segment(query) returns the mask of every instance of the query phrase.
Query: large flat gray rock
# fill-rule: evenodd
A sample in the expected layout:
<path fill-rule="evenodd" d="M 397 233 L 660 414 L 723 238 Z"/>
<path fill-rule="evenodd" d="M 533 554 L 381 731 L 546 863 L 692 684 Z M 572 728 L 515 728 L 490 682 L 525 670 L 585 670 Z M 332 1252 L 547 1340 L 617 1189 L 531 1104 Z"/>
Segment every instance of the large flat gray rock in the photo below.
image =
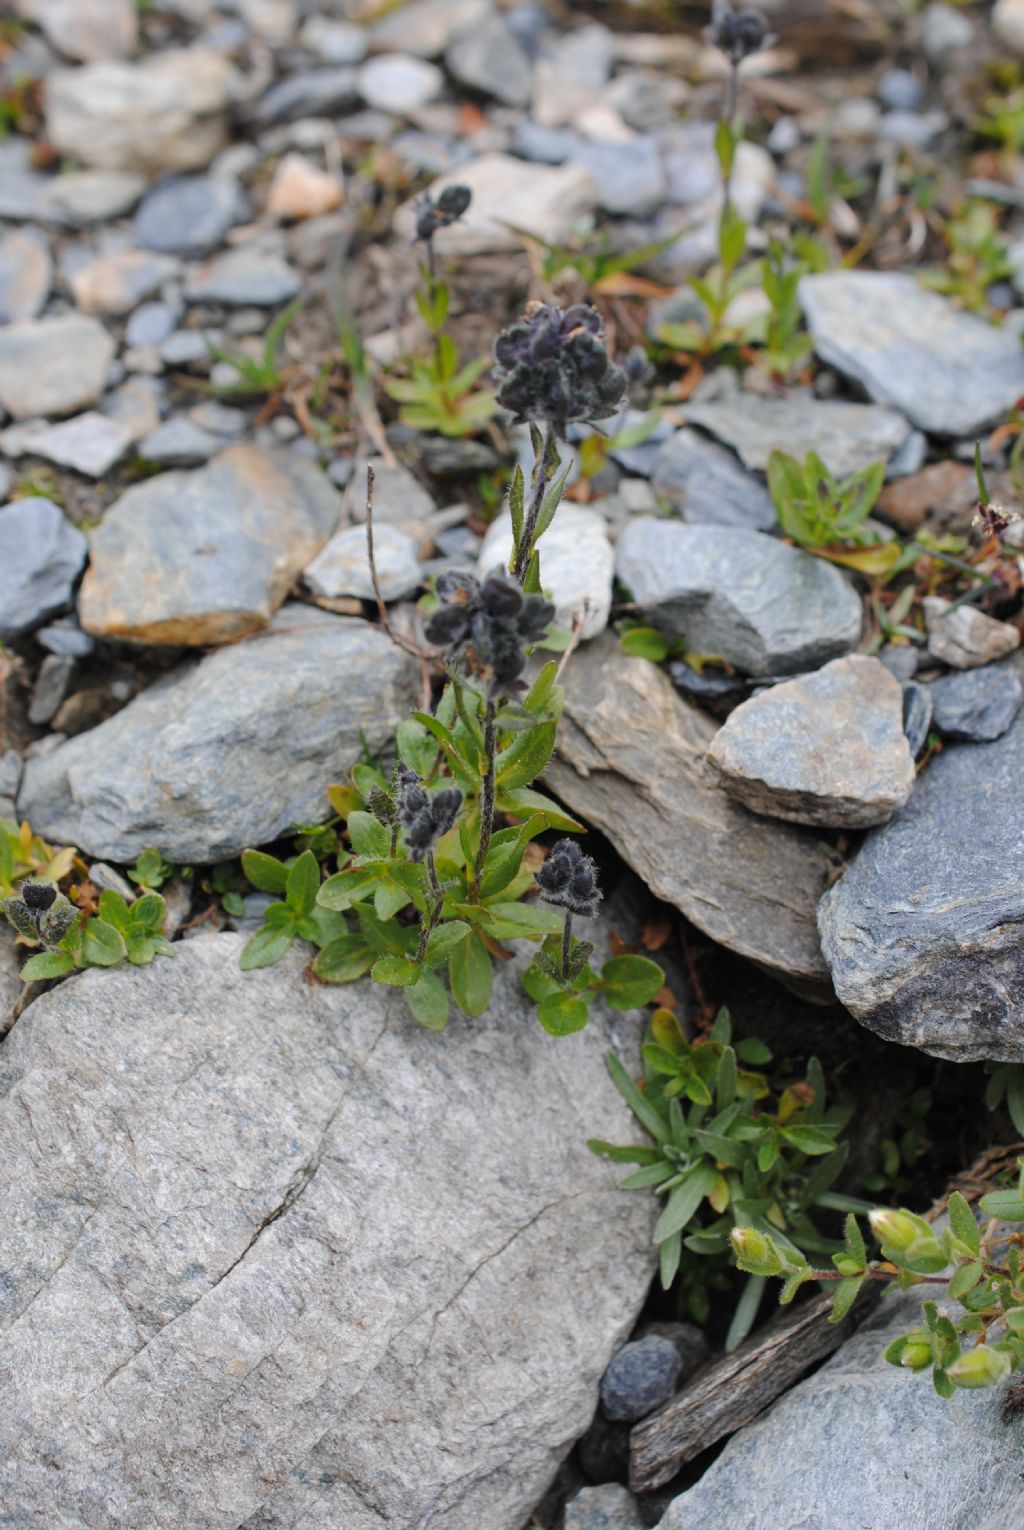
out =
<path fill-rule="evenodd" d="M 96 318 L 71 312 L 58 317 L 16 322 L 0 328 L 0 405 L 16 420 L 68 414 L 92 405 L 102 394 L 115 349 L 114 340 Z"/>
<path fill-rule="evenodd" d="M 675 432 L 658 451 L 652 470 L 651 481 L 657 500 L 668 504 L 689 524 L 733 525 L 766 532 L 776 528 L 777 520 L 770 495 L 764 484 L 742 466 L 733 453 L 708 439 L 699 430 L 684 428 Z"/>
<path fill-rule="evenodd" d="M 747 468 L 764 472 L 773 451 L 781 450 L 803 461 L 810 451 L 817 452 L 832 473 L 842 476 L 861 470 L 879 460 L 888 460 L 904 444 L 911 430 L 905 416 L 882 406 L 816 399 L 808 393 L 797 392 L 785 398 L 764 398 L 744 393 L 723 400 L 687 405 L 684 417 L 736 450 Z"/>
<path fill-rule="evenodd" d="M 1006 1460 L 1018 1460 L 1024 1445 L 1024 1422 L 1001 1420 L 1002 1390 L 959 1392 L 948 1402 L 937 1396 L 927 1375 L 913 1375 L 882 1360 L 884 1346 L 921 1322 L 921 1294 L 915 1291 L 885 1296 L 879 1309 L 821 1369 L 790 1391 L 761 1418 L 738 1433 L 695 1486 L 676 1499 L 662 1519 L 658 1530 L 805 1530 L 977 1530 L 1020 1524 L 1024 1511 L 1024 1487 L 1019 1474 L 1005 1469 Z"/>
<path fill-rule="evenodd" d="M 141 643 L 198 646 L 229 641 L 265 627 L 306 564 L 321 551 L 338 524 L 341 498 L 316 465 L 290 451 L 240 443 L 223 451 L 206 468 L 160 474 L 128 489 L 107 512 L 91 539 L 91 561 L 79 595 L 82 626 L 96 635 Z"/>
<path fill-rule="evenodd" d="M 418 698 L 416 662 L 393 646 L 381 628 L 301 607 L 285 607 L 268 631 L 175 669 L 102 724 L 27 762 L 18 802 L 19 812 L 43 836 L 74 844 L 95 857 L 130 864 L 144 847 L 155 844 L 174 862 L 213 862 L 273 839 L 293 823 L 326 817 L 325 785 L 347 774 L 363 753 L 363 737 L 372 752 L 384 747 Z"/>
<path fill-rule="evenodd" d="M 1011 327 L 1000 328 L 958 308 L 941 295 L 926 290 L 913 275 L 888 272 L 838 271 L 803 277 L 798 291 L 819 357 L 859 383 L 874 402 L 895 407 L 922 430 L 937 435 L 968 435 L 1002 419 L 1024 391 L 1024 352 L 1018 335 Z"/>
<path fill-rule="evenodd" d="M 846 577 L 834 566 L 759 532 L 731 527 L 682 524 L 676 521 L 639 518 L 627 524 L 617 543 L 616 576 L 657 626 L 682 638 L 692 653 L 722 657 L 747 674 L 762 676 L 788 674 L 816 667 L 853 649 L 861 638 L 862 603 Z"/>
<path fill-rule="evenodd" d="M 555 1042 L 530 1017 L 515 971 L 502 964 L 490 1015 L 432 1035 L 409 1020 L 400 994 L 368 983 L 332 989 L 304 981 L 300 954 L 260 974 L 238 971 L 241 937 L 223 934 L 190 940 L 150 967 L 78 976 L 32 1004 L 0 1051 L 0 1136 L 8 1177 L 7 1213 L 0 1227 L 0 1327 L 3 1331 L 0 1498 L 10 1524 L 64 1530 L 518 1530 L 594 1411 L 601 1372 L 634 1319 L 651 1275 L 652 1199 L 616 1190 L 620 1173 L 585 1150 L 590 1133 L 630 1134 L 629 1117 L 603 1066 L 606 1047 L 638 1037 L 638 1017 L 598 1014 L 586 1032 Z"/>
<path fill-rule="evenodd" d="M 891 823 L 870 833 L 849 869 L 821 901 L 819 920 L 823 947 L 840 1001 L 863 1023 L 883 1037 L 958 1061 L 989 1059 L 1024 1062 L 1024 822 L 1020 797 L 1024 775 L 1024 719 L 1020 718 L 995 743 L 949 745 L 922 774 L 906 807 Z"/>
<path fill-rule="evenodd" d="M 903 687 L 876 658 L 853 655 L 834 661 L 811 674 L 779 683 L 737 706 L 714 738 L 708 756 L 708 765 L 727 793 L 754 811 L 793 822 L 839 828 L 863 828 L 885 822 L 907 801 L 915 781 L 914 763 L 904 729 Z"/>
<path fill-rule="evenodd" d="M 676 906 L 702 931 L 815 999 L 829 997 L 830 988 L 815 926 L 815 909 L 825 882 L 825 862 L 814 832 L 757 817 L 731 801 L 715 787 L 705 769 L 705 755 L 717 728 L 713 720 L 678 697 L 667 675 L 648 661 L 625 656 L 609 634 L 575 653 L 567 677 L 567 700 L 556 752 L 544 778 L 555 795 L 588 823 L 600 829 L 657 896 Z"/>

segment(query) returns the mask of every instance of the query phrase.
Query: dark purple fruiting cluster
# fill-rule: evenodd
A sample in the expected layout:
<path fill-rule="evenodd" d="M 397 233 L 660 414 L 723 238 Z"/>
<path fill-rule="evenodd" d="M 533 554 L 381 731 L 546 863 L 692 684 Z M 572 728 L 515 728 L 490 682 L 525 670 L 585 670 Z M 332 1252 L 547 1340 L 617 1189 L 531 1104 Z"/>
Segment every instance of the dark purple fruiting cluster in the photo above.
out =
<path fill-rule="evenodd" d="M 57 889 L 53 884 L 40 882 L 23 884 L 21 891 L 22 900 L 29 909 L 36 913 L 41 913 L 52 907 L 57 897 Z"/>
<path fill-rule="evenodd" d="M 422 861 L 438 840 L 452 828 L 463 799 L 461 789 L 450 787 L 431 794 L 423 787 L 420 776 L 403 765 L 399 771 L 397 781 L 397 805 L 398 817 L 403 829 L 405 842 L 411 861 Z"/>
<path fill-rule="evenodd" d="M 594 861 L 583 853 L 576 841 L 566 838 L 556 843 L 550 854 L 536 874 L 535 879 L 545 901 L 559 906 L 580 917 L 593 918 L 601 898 L 597 882 L 597 871 Z"/>
<path fill-rule="evenodd" d="M 495 347 L 498 404 L 515 415 L 517 423 L 532 421 L 551 424 L 562 438 L 569 422 L 602 420 L 616 413 L 625 403 L 628 381 L 625 371 L 610 361 L 606 350 L 603 321 L 596 309 L 581 303 L 564 310 L 537 301 L 528 305 L 522 319 L 498 336 Z"/>
<path fill-rule="evenodd" d="M 735 67 L 748 57 L 768 45 L 771 41 L 765 21 L 756 11 L 746 10 L 735 12 L 727 5 L 716 5 L 712 22 L 705 35 L 710 43 L 724 54 Z"/>
<path fill-rule="evenodd" d="M 452 571 L 441 574 L 436 583 L 436 591 L 443 603 L 430 617 L 424 629 L 428 642 L 466 657 L 470 671 L 492 682 L 496 692 L 514 687 L 526 664 L 526 647 L 540 639 L 555 616 L 554 606 L 538 594 L 525 594 L 509 577 L 494 571 L 481 584 L 469 574 Z"/>
<path fill-rule="evenodd" d="M 447 187 L 434 199 L 426 193 L 416 205 L 416 225 L 415 242 L 430 242 L 438 231 L 450 226 L 466 213 L 472 199 L 471 189 L 460 184 Z"/>

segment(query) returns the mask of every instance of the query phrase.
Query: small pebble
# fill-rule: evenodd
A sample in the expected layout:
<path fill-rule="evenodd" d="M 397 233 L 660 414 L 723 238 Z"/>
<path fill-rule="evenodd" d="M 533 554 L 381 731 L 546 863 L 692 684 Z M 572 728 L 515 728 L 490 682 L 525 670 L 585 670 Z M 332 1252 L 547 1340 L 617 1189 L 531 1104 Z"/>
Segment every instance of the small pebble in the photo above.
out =
<path fill-rule="evenodd" d="M 654 1335 L 627 1344 L 620 1349 L 605 1372 L 600 1385 L 601 1404 L 607 1417 L 614 1421 L 633 1422 L 645 1417 L 673 1397 L 683 1363 L 675 1345 L 667 1339 Z"/>

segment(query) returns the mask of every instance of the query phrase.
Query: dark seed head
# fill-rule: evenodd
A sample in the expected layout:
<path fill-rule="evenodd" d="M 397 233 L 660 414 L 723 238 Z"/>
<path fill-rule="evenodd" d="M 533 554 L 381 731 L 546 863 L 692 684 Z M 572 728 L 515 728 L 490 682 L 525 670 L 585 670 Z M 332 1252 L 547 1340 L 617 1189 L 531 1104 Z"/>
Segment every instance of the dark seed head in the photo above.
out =
<path fill-rule="evenodd" d="M 773 39 L 769 36 L 766 22 L 757 12 L 749 9 L 735 12 L 722 0 L 717 0 L 712 22 L 705 35 L 710 43 L 721 51 L 735 66 L 747 57 L 769 45 Z"/>
<path fill-rule="evenodd" d="M 522 319 L 498 336 L 495 345 L 495 369 L 499 384 L 498 402 L 521 422 L 529 420 L 552 424 L 561 437 L 571 421 L 597 421 L 616 413 L 625 402 L 628 383 L 625 373 L 609 359 L 605 346 L 603 322 L 598 311 L 584 304 L 573 305 L 564 311 L 547 304 L 530 303 Z"/>
<path fill-rule="evenodd" d="M 42 912 L 53 906 L 57 896 L 57 890 L 53 884 L 40 882 L 23 884 L 20 891 L 22 900 L 28 908 L 36 912 Z"/>
<path fill-rule="evenodd" d="M 545 901 L 560 906 L 581 917 L 594 917 L 601 897 L 597 881 L 597 871 L 594 861 L 584 854 L 575 840 L 563 839 L 556 843 L 547 859 L 536 874 L 536 882 Z"/>
<path fill-rule="evenodd" d="M 452 185 L 440 192 L 436 200 L 426 193 L 416 205 L 415 242 L 429 242 L 439 230 L 450 226 L 466 213 L 472 199 L 471 189 L 463 185 Z"/>

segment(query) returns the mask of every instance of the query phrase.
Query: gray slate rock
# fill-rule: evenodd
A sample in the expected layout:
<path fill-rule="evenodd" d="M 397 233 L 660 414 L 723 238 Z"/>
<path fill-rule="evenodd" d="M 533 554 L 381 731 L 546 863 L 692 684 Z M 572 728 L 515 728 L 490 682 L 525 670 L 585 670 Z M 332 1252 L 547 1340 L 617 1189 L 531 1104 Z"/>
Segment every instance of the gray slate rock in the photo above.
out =
<path fill-rule="evenodd" d="M 378 56 L 363 64 L 358 73 L 358 88 L 363 98 L 371 108 L 401 116 L 410 115 L 420 110 L 440 94 L 444 86 L 444 76 L 436 65 L 414 56 L 397 53 Z"/>
<path fill-rule="evenodd" d="M 637 1021 L 598 1011 L 587 1030 L 555 1047 L 535 1022 L 518 983 L 522 961 L 501 966 L 489 1015 L 476 1022 L 457 1017 L 441 1037 L 416 1027 L 397 994 L 366 982 L 334 989 L 305 982 L 298 950 L 269 971 L 239 972 L 240 935 L 191 939 L 151 967 L 81 975 L 33 1003 L 4 1046 L 0 1074 L 0 1133 L 13 1194 L 2 1242 L 4 1510 L 15 1521 L 71 1530 L 91 1521 L 124 1530 L 243 1526 L 345 1530 L 519 1530 L 594 1409 L 599 1376 L 642 1302 L 650 1276 L 651 1200 L 616 1190 L 617 1173 L 585 1150 L 589 1131 L 630 1132 L 629 1118 L 604 1068 L 604 1050 L 637 1035 Z M 586 1305 L 564 1273 L 574 1263 L 589 1272 Z"/>
<path fill-rule="evenodd" d="M 445 60 L 449 72 L 460 85 L 489 96 L 510 107 L 526 107 L 531 100 L 533 72 L 529 57 L 518 39 L 501 14 L 491 13 L 459 35 L 447 48 Z"/>
<path fill-rule="evenodd" d="M 0 755 L 0 817 L 13 818 L 15 814 L 15 800 L 22 773 L 22 759 L 17 750 L 10 748 Z"/>
<path fill-rule="evenodd" d="M 656 497 L 677 510 L 686 523 L 744 527 L 759 531 L 771 531 L 778 525 L 771 498 L 764 484 L 743 468 L 731 452 L 708 440 L 697 430 L 685 428 L 674 433 L 660 449 L 654 463 L 651 480 Z"/>
<path fill-rule="evenodd" d="M 58 151 L 89 167 L 105 170 L 151 173 L 203 169 L 227 141 L 227 112 L 234 86 L 234 73 L 228 59 L 213 50 L 194 46 L 186 49 L 167 49 L 136 63 L 107 60 L 49 74 L 46 92 L 46 129 L 48 139 Z"/>
<path fill-rule="evenodd" d="M 565 1505 L 564 1530 L 645 1530 L 637 1502 L 627 1488 L 614 1483 L 608 1483 L 600 1486 L 583 1488 Z"/>
<path fill-rule="evenodd" d="M 0 325 L 14 321 L 34 319 L 43 308 L 49 295 L 52 278 L 52 264 L 46 239 L 31 231 L 13 230 L 0 239 Z"/>
<path fill-rule="evenodd" d="M 0 435 L 0 445 L 12 456 L 30 455 L 36 456 L 94 479 L 102 478 L 126 455 L 134 439 L 130 427 L 118 420 L 92 410 L 55 425 L 41 424 L 13 428 Z"/>
<path fill-rule="evenodd" d="M 582 142 L 571 157 L 589 172 L 597 189 L 598 205 L 602 210 L 615 216 L 643 218 L 656 212 L 665 199 L 667 183 L 657 143 L 653 138 L 642 136 L 622 143 L 598 142 Z"/>
<path fill-rule="evenodd" d="M 914 763 L 903 724 L 903 691 L 898 681 L 875 658 L 854 655 L 832 661 L 816 672 L 777 685 L 754 696 L 734 710 L 716 736 L 708 753 L 708 765 L 725 790 L 752 811 L 795 822 L 837 828 L 864 828 L 885 822 L 907 801 L 915 781 Z"/>
<path fill-rule="evenodd" d="M 125 344 L 129 347 L 159 345 L 173 332 L 180 316 L 171 305 L 159 300 L 144 303 L 134 310 L 127 322 L 125 332 Z"/>
<path fill-rule="evenodd" d="M 859 471 L 878 460 L 891 458 L 905 442 L 911 429 L 903 416 L 881 406 L 819 400 L 806 393 L 795 393 L 784 399 L 763 398 L 743 392 L 726 400 L 686 406 L 685 417 L 737 451 L 746 468 L 765 472 L 772 452 L 777 448 L 803 461 L 809 452 L 815 451 L 833 473 L 842 476 Z"/>
<path fill-rule="evenodd" d="M 254 120 L 262 127 L 306 117 L 324 116 L 355 107 L 358 101 L 356 69 L 330 67 L 289 74 L 262 96 L 253 111 Z"/>
<path fill-rule="evenodd" d="M 181 255 L 205 255 L 221 245 L 231 227 L 247 215 L 246 199 L 235 181 L 215 176 L 194 175 L 169 178 L 147 194 L 136 212 L 133 227 L 134 241 L 140 248 Z"/>
<path fill-rule="evenodd" d="M 143 848 L 156 843 L 172 861 L 209 863 L 272 840 L 295 822 L 310 822 L 325 815 L 324 784 L 345 774 L 362 755 L 361 731 L 374 752 L 388 744 L 398 723 L 416 703 L 418 681 L 415 663 L 394 647 L 381 629 L 298 606 L 279 612 L 269 632 L 217 651 L 166 675 L 106 722 L 27 762 L 18 808 L 41 834 L 77 844 L 91 855 L 129 865 Z"/>
<path fill-rule="evenodd" d="M 140 441 L 138 450 L 141 458 L 165 468 L 191 467 L 203 464 L 224 446 L 223 437 L 215 435 L 183 416 L 176 416 L 162 423 Z"/>
<path fill-rule="evenodd" d="M 903 684 L 903 725 L 909 749 L 913 758 L 917 758 L 925 746 L 932 723 L 933 711 L 933 703 L 930 688 L 914 681 L 909 681 Z"/>
<path fill-rule="evenodd" d="M 297 296 L 302 287 L 301 276 L 279 255 L 271 251 L 242 245 L 191 271 L 186 290 L 188 300 L 193 303 L 202 302 L 218 303 L 233 307 L 268 307 L 287 302 Z"/>
<path fill-rule="evenodd" d="M 1001 737 L 1013 723 L 1024 701 L 1024 686 L 1014 669 L 1004 666 L 988 666 L 944 677 L 930 686 L 936 728 L 947 738 L 977 742 L 991 742 Z"/>
<path fill-rule="evenodd" d="M 98 319 L 72 312 L 58 317 L 12 323 L 0 329 L 0 404 L 16 420 L 68 414 L 91 406 L 101 396 L 115 351 L 114 341 Z"/>
<path fill-rule="evenodd" d="M 265 627 L 304 567 L 327 541 L 338 523 L 339 497 L 316 466 L 286 450 L 237 443 L 197 472 L 167 472 L 130 487 L 109 510 L 92 537 L 91 562 L 79 596 L 82 625 L 95 635 L 142 643 L 199 646 L 229 641 Z"/>
<path fill-rule="evenodd" d="M 600 1393 L 602 1409 L 609 1419 L 616 1422 L 634 1422 L 645 1417 L 670 1399 L 674 1393 L 682 1367 L 682 1360 L 676 1346 L 668 1339 L 652 1334 L 623 1346 L 613 1358 L 601 1381 Z"/>
<path fill-rule="evenodd" d="M 552 792 L 588 823 L 602 830 L 657 896 L 679 908 L 702 931 L 813 997 L 827 997 L 829 987 L 814 920 L 826 866 L 814 832 L 753 817 L 716 789 L 705 776 L 704 757 L 716 730 L 715 722 L 677 696 L 667 675 L 649 661 L 626 657 L 609 634 L 576 652 L 556 754 L 544 775 Z"/>
<path fill-rule="evenodd" d="M 659 1530 L 828 1530 L 874 1530 L 898 1526 L 900 1530 L 981 1530 L 1016 1524 L 1024 1513 L 1024 1484 L 1004 1464 L 1024 1450 L 1024 1422 L 1001 1422 L 1001 1391 L 959 1392 L 948 1402 L 938 1397 L 928 1380 L 887 1364 L 882 1355 L 885 1346 L 922 1321 L 920 1293 L 886 1294 L 879 1309 L 825 1365 L 786 1394 L 766 1414 L 736 1434 L 697 1483 L 676 1499 L 660 1522 Z"/>
<path fill-rule="evenodd" d="M 965 670 L 985 666 L 1004 657 L 1018 648 L 1021 642 L 1020 629 L 1010 624 L 996 620 L 971 605 L 956 605 L 938 596 L 926 596 L 923 602 L 926 629 L 928 633 L 928 651 L 934 657 L 955 668 Z"/>
<path fill-rule="evenodd" d="M 838 569 L 799 550 L 755 531 L 642 518 L 628 523 L 617 544 L 616 576 L 657 626 L 684 639 L 692 652 L 724 658 L 746 674 L 765 676 L 789 674 L 816 667 L 851 650 L 861 637 L 862 613 L 859 597 Z"/>
<path fill-rule="evenodd" d="M 1009 328 L 1000 329 L 957 308 L 943 296 L 927 290 L 911 275 L 887 272 L 838 271 L 803 277 L 798 293 L 820 357 L 863 386 L 873 401 L 895 407 L 922 430 L 935 435 L 969 435 L 1001 419 L 1024 392 L 1024 353 L 1018 336 Z"/>
<path fill-rule="evenodd" d="M 49 500 L 34 495 L 11 503 L 0 510 L 0 639 L 9 640 L 34 629 L 70 603 L 73 587 L 87 556 L 86 538 L 70 524 L 60 509 Z"/>
<path fill-rule="evenodd" d="M 819 914 L 822 945 L 840 999 L 856 1018 L 883 1037 L 958 1061 L 989 1059 L 1024 1062 L 1024 839 L 1021 835 L 1020 793 L 1024 774 L 1024 718 L 1020 717 L 995 743 L 949 745 L 922 774 L 906 807 L 891 823 L 870 833 L 848 871 L 822 899 Z"/>
<path fill-rule="evenodd" d="M 305 581 L 316 596 L 329 599 L 350 596 L 368 600 L 375 598 L 369 566 L 366 528 L 354 525 L 338 531 L 304 570 Z M 374 527 L 374 560 L 382 597 L 388 603 L 415 593 L 422 577 L 417 548 L 412 538 L 395 526 L 385 522 Z"/>
<path fill-rule="evenodd" d="M 556 624 L 570 629 L 576 619 L 581 621 L 580 634 L 582 641 L 594 638 L 607 627 L 611 605 L 614 556 L 603 517 L 594 509 L 567 503 L 561 506 L 540 544 L 542 584 L 556 605 Z M 507 568 L 513 545 L 511 517 L 504 511 L 488 528 L 478 560 L 477 573 L 481 578 L 497 568 Z"/>

